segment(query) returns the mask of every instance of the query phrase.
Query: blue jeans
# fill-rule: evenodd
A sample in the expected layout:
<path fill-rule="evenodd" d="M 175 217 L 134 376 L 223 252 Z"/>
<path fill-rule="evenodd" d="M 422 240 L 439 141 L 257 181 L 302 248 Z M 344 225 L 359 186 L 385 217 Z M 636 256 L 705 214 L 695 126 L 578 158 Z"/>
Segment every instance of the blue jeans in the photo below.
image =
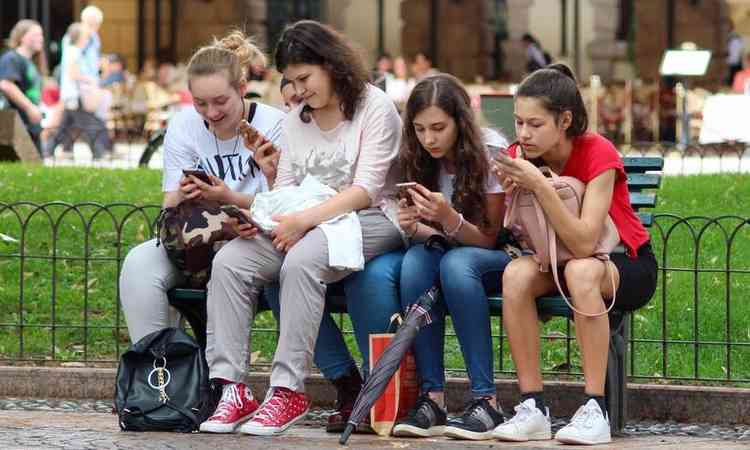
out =
<path fill-rule="evenodd" d="M 446 309 L 450 313 L 468 371 L 473 397 L 483 397 L 496 394 L 493 373 L 493 357 L 487 292 L 499 292 L 501 273 L 511 259 L 504 251 L 473 247 L 457 247 L 445 253 L 439 250 L 426 248 L 421 244 L 409 248 L 404 257 L 401 274 L 400 291 L 401 305 L 404 310 L 417 301 L 418 297 L 438 282 L 441 287 L 442 297 L 433 308 L 431 313 L 432 323 L 421 329 L 416 338 L 414 346 L 417 369 L 420 376 L 422 393 L 444 391 L 445 378 L 444 367 L 444 342 Z"/>
<path fill-rule="evenodd" d="M 400 304 L 398 298 L 399 291 L 398 287 L 404 250 L 399 249 L 379 256 L 367 262 L 363 271 L 353 273 L 341 281 L 345 293 L 347 310 L 352 322 L 356 342 L 363 357 L 362 374 L 366 377 L 369 371 L 369 334 L 374 333 L 383 333 L 388 329 L 392 315 L 400 312 Z M 314 362 L 326 379 L 333 380 L 349 374 L 356 364 L 346 345 L 341 331 L 330 313 L 326 312 L 323 316 L 314 352 Z M 279 285 L 273 285 L 264 290 L 266 300 L 278 321 L 280 308 L 279 299 Z"/>

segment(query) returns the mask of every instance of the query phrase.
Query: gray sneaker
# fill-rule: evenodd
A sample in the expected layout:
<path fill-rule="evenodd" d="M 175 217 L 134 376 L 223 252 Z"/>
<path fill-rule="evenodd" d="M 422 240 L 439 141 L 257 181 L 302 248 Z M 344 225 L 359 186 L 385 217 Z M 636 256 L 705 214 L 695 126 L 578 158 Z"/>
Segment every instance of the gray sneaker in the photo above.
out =
<path fill-rule="evenodd" d="M 426 437 L 439 436 L 443 435 L 446 422 L 446 412 L 425 394 L 420 397 L 413 408 L 406 414 L 408 415 L 397 421 L 392 431 L 393 436 L 408 437 Z"/>
<path fill-rule="evenodd" d="M 461 416 L 449 419 L 446 426 L 444 436 L 457 439 L 476 440 L 487 440 L 493 438 L 492 433 L 496 426 L 503 422 L 502 414 L 491 405 L 488 400 L 484 398 L 472 400 L 467 406 Z"/>

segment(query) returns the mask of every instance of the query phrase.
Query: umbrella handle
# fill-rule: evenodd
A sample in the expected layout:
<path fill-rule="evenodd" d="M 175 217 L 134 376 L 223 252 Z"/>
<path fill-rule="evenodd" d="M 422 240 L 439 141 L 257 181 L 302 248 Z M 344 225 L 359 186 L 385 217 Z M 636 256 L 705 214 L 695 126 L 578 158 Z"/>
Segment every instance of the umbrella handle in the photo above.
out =
<path fill-rule="evenodd" d="M 342 445 L 346 445 L 347 442 L 354 429 L 354 425 L 350 423 L 348 423 L 345 429 L 340 438 L 339 443 Z"/>

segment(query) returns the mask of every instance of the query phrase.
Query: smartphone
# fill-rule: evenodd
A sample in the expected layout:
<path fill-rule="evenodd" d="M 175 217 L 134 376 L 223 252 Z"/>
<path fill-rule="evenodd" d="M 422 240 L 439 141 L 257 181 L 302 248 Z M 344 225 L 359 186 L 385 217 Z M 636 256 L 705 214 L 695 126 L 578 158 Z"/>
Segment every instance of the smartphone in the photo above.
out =
<path fill-rule="evenodd" d="M 186 176 L 190 176 L 190 175 L 194 176 L 198 179 L 208 184 L 212 184 L 212 183 L 208 175 L 205 171 L 198 169 L 183 169 L 183 174 Z"/>
<path fill-rule="evenodd" d="M 490 144 L 486 144 L 486 146 L 492 159 L 497 160 L 504 158 L 509 158 L 509 151 L 507 147 L 502 147 Z"/>
<path fill-rule="evenodd" d="M 398 197 L 406 199 L 407 203 L 407 206 L 412 206 L 414 203 L 412 197 L 409 193 L 408 190 L 416 187 L 418 183 L 414 182 L 405 182 L 401 183 L 397 183 L 396 186 L 398 190 Z"/>
<path fill-rule="evenodd" d="M 252 148 L 255 144 L 259 137 L 260 139 L 259 148 L 269 142 L 269 139 L 246 121 L 248 120 L 242 120 L 239 126 L 239 130 L 247 147 Z M 276 147 L 273 145 L 263 153 L 262 157 L 268 157 L 277 151 Z"/>
<path fill-rule="evenodd" d="M 232 205 L 225 205 L 220 208 L 230 217 L 236 218 L 239 224 L 249 224 L 256 228 L 261 232 L 264 230 L 253 220 L 238 208 Z"/>

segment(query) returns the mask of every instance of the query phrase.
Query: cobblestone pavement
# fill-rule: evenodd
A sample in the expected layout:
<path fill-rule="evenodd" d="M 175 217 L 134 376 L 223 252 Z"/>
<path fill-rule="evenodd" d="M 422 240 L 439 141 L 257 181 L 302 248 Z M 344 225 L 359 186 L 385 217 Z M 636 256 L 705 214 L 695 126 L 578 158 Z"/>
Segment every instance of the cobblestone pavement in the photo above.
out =
<path fill-rule="evenodd" d="M 222 435 L 159 433 L 125 433 L 120 431 L 111 412 L 111 403 L 104 401 L 81 401 L 0 399 L 0 449 L 185 449 L 201 448 L 242 449 L 261 448 L 265 450 L 284 449 L 299 449 L 338 448 L 337 435 L 326 434 L 323 430 L 323 423 L 329 411 L 320 409 L 313 410 L 305 421 L 291 429 L 279 438 L 262 438 L 239 435 Z M 750 449 L 750 426 L 714 426 L 707 424 L 694 424 L 643 422 L 629 423 L 623 435 L 616 438 L 612 445 L 598 448 L 637 449 L 645 448 L 694 449 Z M 511 445 L 495 441 L 475 442 L 454 441 L 442 438 L 415 440 L 379 437 L 371 435 L 353 435 L 348 448 L 411 448 L 415 449 L 428 448 L 443 449 L 472 447 L 483 448 L 561 448 L 553 441 Z M 554 428 L 562 426 L 565 421 L 555 419 Z"/>

